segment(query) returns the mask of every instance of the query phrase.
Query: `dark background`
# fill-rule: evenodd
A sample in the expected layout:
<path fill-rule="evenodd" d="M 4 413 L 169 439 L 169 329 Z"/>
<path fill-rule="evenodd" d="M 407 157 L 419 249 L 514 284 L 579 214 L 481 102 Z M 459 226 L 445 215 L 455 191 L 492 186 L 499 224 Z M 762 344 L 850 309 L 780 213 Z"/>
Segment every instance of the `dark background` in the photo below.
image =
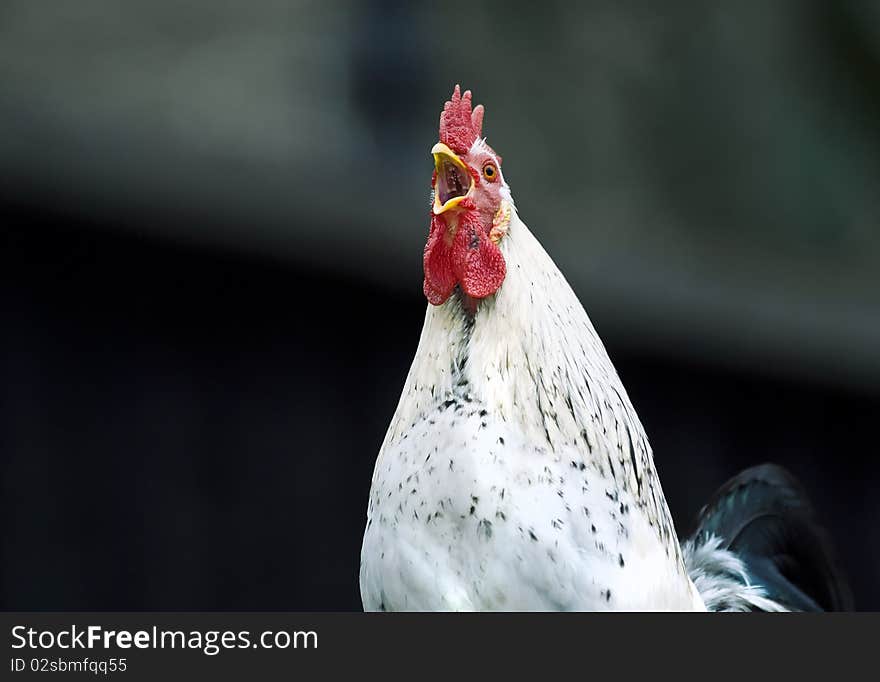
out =
<path fill-rule="evenodd" d="M 390 1 L 312 5 L 263 0 L 246 4 L 84 1 L 73 6 L 14 0 L 0 6 L 0 329 L 0 607 L 6 609 L 327 610 L 359 608 L 358 561 L 372 466 L 417 343 L 424 311 L 420 269 L 437 113 L 459 79 L 487 109 L 485 131 L 501 155 L 521 214 L 569 277 L 605 342 L 652 440 L 663 486 L 680 533 L 718 485 L 745 466 L 767 461 L 784 464 L 802 480 L 837 543 L 860 609 L 880 609 L 880 512 L 876 426 L 880 418 L 880 16 L 870 3 L 790 3 L 751 9 L 692 2 L 661 13 L 642 5 L 545 3 L 532 14 L 513 3 L 456 3 L 421 9 Z"/>

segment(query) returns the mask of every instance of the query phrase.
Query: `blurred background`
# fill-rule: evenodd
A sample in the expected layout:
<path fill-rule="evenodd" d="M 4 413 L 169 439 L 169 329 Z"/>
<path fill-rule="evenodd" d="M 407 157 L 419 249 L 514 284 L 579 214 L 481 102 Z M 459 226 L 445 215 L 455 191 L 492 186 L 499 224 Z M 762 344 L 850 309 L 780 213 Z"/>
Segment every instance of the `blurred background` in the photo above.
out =
<path fill-rule="evenodd" d="M 880 418 L 880 4 L 854 1 L 753 3 L 681 2 L 663 10 L 648 3 L 466 2 L 450 0 L 421 8 L 401 0 L 338 2 L 166 0 L 5 0 L 0 6 L 0 473 L 0 605 L 3 609 L 170 610 L 359 610 L 359 553 L 372 466 L 417 344 L 424 312 L 421 265 L 437 114 L 457 81 L 487 108 L 484 133 L 500 153 L 521 214 L 573 284 L 603 338 L 651 438 L 663 486 L 681 534 L 715 488 L 741 468 L 768 460 L 784 464 L 803 481 L 837 543 L 860 609 L 880 609 L 880 465 L 877 430 Z"/>

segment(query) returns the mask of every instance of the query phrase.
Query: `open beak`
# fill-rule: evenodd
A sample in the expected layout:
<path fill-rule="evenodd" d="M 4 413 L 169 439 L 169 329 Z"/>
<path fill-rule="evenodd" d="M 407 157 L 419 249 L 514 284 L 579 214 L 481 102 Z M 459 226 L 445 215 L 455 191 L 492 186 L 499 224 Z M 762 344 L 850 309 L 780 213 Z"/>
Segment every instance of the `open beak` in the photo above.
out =
<path fill-rule="evenodd" d="M 474 181 L 465 163 L 445 144 L 438 142 L 431 150 L 434 160 L 436 175 L 433 210 L 434 215 L 439 215 L 453 208 L 459 204 L 470 194 L 474 187 Z"/>

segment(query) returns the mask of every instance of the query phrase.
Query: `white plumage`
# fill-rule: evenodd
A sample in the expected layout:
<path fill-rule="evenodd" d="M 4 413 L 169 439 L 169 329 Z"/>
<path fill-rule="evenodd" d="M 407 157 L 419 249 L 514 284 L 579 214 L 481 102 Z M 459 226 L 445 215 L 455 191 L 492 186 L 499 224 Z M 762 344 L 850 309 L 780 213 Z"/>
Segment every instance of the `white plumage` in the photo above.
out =
<path fill-rule="evenodd" d="M 361 588 L 365 609 L 704 609 L 703 603 L 689 577 L 655 470 L 648 440 L 614 368 L 583 307 L 551 259 L 514 211 L 501 249 L 507 264 L 507 277 L 496 295 L 482 301 L 471 317 L 458 295 L 428 309 L 418 349 L 375 466 L 362 553 Z"/>
<path fill-rule="evenodd" d="M 567 281 L 518 215 L 497 156 L 481 136 L 483 112 L 457 85 L 440 118 L 440 141 L 432 150 L 435 166 L 431 229 L 425 251 L 425 294 L 429 301 L 418 349 L 374 468 L 361 556 L 360 585 L 365 610 L 812 610 L 849 608 L 853 603 L 832 547 L 795 478 L 772 464 L 752 467 L 726 482 L 701 512 L 695 536 L 680 546 L 656 471 L 648 438 L 597 333 Z"/>

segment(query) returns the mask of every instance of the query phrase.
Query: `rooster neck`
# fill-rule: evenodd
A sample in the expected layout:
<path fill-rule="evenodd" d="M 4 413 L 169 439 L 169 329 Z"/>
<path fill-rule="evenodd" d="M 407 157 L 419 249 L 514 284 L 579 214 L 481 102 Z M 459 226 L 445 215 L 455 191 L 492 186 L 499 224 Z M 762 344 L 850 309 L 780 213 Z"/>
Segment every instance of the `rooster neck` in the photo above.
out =
<path fill-rule="evenodd" d="M 458 403 L 476 403 L 490 415 L 516 429 L 535 450 L 556 458 L 575 456 L 607 481 L 609 490 L 627 490 L 668 548 L 680 554 L 672 522 L 655 470 L 651 449 L 643 428 L 611 362 L 581 303 L 550 257 L 514 211 L 507 237 L 500 243 L 507 267 L 506 279 L 495 295 L 481 301 L 473 314 L 458 293 L 440 306 L 428 306 L 419 346 L 396 413 L 388 431 L 383 448 L 403 437 L 412 424 L 452 400 Z"/>

